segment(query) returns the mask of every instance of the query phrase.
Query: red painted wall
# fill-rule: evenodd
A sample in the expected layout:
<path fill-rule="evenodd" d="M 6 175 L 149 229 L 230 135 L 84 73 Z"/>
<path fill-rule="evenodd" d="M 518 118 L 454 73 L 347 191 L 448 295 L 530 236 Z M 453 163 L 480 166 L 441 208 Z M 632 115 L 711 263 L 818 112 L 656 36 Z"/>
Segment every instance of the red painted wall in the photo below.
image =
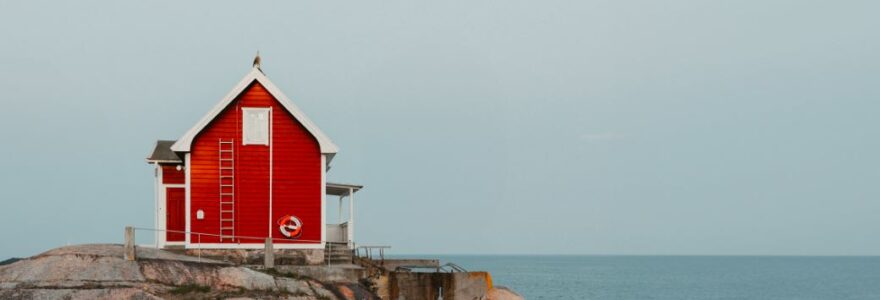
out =
<path fill-rule="evenodd" d="M 316 139 L 261 85 L 255 81 L 194 139 L 191 151 L 191 231 L 219 234 L 219 188 L 218 165 L 218 139 L 235 139 L 235 236 L 264 238 L 271 232 L 273 238 L 284 238 L 275 222 L 286 214 L 296 215 L 303 223 L 303 234 L 296 240 L 290 240 L 291 243 L 320 243 L 321 233 L 324 229 L 321 220 L 321 153 Z M 272 114 L 271 141 L 273 156 L 273 212 L 269 215 L 269 145 L 242 145 L 242 107 L 271 107 Z M 201 236 L 202 243 L 216 243 L 220 241 L 218 237 Z M 263 243 L 263 240 L 241 238 L 236 243 Z M 200 209 L 205 210 L 204 220 L 196 220 L 196 212 Z M 193 235 L 190 241 L 195 241 L 197 237 Z M 274 243 L 286 243 L 277 239 Z M 232 243 L 228 238 L 223 242 Z"/>
<path fill-rule="evenodd" d="M 162 176 L 163 182 L 161 183 L 168 184 L 185 184 L 185 171 L 182 167 L 181 170 L 177 170 L 177 165 L 165 165 L 161 165 L 162 169 Z"/>

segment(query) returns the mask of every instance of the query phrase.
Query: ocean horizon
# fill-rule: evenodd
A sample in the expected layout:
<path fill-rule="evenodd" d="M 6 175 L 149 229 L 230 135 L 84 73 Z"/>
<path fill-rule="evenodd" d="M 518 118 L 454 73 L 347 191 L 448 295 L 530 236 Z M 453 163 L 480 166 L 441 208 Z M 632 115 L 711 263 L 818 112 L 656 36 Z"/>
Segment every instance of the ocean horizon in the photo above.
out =
<path fill-rule="evenodd" d="M 470 271 L 487 271 L 491 273 L 494 284 L 510 288 L 528 299 L 880 299 L 880 256 L 739 255 L 522 255 L 500 254 L 496 255 L 476 254 L 472 255 L 458 254 L 454 255 L 420 254 L 389 256 L 396 258 L 437 258 L 443 263 L 452 262 Z"/>

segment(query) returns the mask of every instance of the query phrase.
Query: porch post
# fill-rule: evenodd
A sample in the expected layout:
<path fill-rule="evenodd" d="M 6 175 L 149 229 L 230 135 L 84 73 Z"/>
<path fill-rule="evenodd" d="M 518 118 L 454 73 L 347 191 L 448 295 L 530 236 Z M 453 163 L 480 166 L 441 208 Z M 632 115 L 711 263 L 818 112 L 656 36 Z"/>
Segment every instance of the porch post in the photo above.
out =
<path fill-rule="evenodd" d="M 352 188 L 350 188 L 348 193 L 349 197 L 349 217 L 347 229 L 348 229 L 348 239 L 349 247 L 353 245 L 354 220 L 354 192 Z"/>
<path fill-rule="evenodd" d="M 338 223 L 341 224 L 342 224 L 342 214 L 343 197 L 345 196 L 340 195 L 338 201 Z"/>
<path fill-rule="evenodd" d="M 154 229 L 159 229 L 160 220 L 160 213 L 159 209 L 160 205 L 159 203 L 160 195 L 160 191 L 159 184 L 160 182 L 159 177 L 159 173 L 160 167 L 157 161 L 154 165 L 154 211 Z M 157 250 L 161 248 L 160 243 L 160 230 L 154 230 L 154 239 Z"/>

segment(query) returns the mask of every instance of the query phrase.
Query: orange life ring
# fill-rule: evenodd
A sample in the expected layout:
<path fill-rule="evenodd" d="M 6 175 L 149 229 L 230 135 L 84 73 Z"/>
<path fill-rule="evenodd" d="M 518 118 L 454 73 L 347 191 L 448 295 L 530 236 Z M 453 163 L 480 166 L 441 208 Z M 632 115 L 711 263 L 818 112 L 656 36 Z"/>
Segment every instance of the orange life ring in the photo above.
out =
<path fill-rule="evenodd" d="M 276 222 L 279 226 L 279 229 L 282 234 L 283 235 L 288 238 L 297 238 L 301 235 L 302 231 L 302 222 L 297 217 L 290 215 L 286 215 Z"/>

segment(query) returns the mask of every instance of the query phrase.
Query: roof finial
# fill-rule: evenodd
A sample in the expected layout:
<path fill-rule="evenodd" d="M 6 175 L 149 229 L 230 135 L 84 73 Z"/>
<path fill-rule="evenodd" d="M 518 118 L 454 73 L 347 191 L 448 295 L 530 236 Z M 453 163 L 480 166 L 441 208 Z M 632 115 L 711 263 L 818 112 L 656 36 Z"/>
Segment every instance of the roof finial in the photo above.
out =
<path fill-rule="evenodd" d="M 262 72 L 261 67 L 261 59 L 259 53 L 259 51 L 258 50 L 255 59 L 254 57 L 253 63 L 253 67 L 256 68 Z"/>

